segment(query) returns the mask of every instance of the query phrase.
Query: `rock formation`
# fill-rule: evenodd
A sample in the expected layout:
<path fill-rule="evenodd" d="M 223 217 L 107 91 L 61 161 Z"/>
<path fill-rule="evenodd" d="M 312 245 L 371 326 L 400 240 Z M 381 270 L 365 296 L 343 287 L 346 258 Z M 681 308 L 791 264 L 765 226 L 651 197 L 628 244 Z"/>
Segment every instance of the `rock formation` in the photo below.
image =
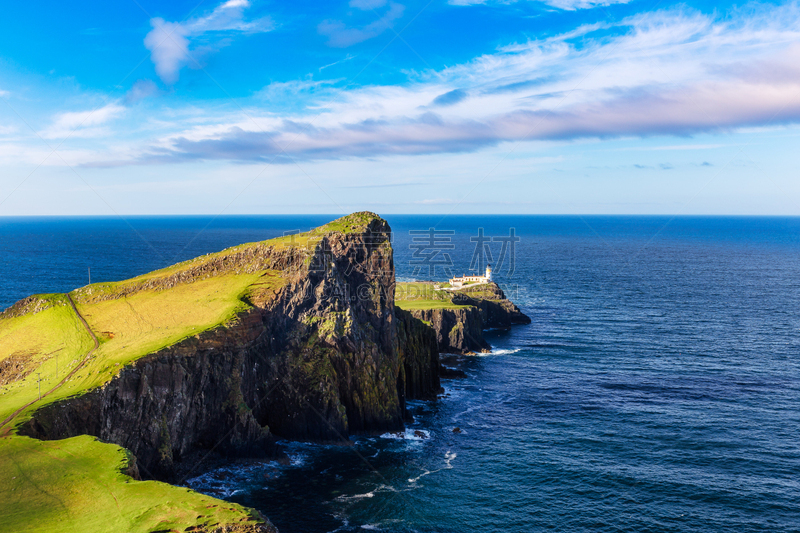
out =
<path fill-rule="evenodd" d="M 195 276 L 209 276 L 229 268 L 257 270 L 280 269 L 286 281 L 270 298 L 250 297 L 252 307 L 229 322 L 135 361 L 102 387 L 40 409 L 22 431 L 31 436 L 53 440 L 86 433 L 127 448 L 136 456 L 140 475 L 147 478 L 172 479 L 179 461 L 203 449 L 227 454 L 266 455 L 273 453 L 275 438 L 341 442 L 353 433 L 377 433 L 402 429 L 407 398 L 433 398 L 439 391 L 439 362 L 434 331 L 394 306 L 394 265 L 388 224 L 376 215 L 362 212 L 337 221 L 337 226 L 307 247 L 275 247 L 266 242 L 215 260 L 213 269 L 192 274 L 188 269 L 168 284 L 191 283 Z M 169 284 L 157 290 L 171 290 Z"/>
<path fill-rule="evenodd" d="M 451 300 L 453 308 L 434 307 L 429 309 L 413 309 L 409 312 L 416 318 L 429 324 L 435 331 L 439 351 L 443 353 L 457 353 L 488 352 L 491 348 L 484 338 L 482 332 L 487 329 L 506 329 L 515 324 L 531 324 L 531 319 L 525 315 L 508 299 L 496 283 L 492 282 L 487 284 L 461 289 L 452 293 Z"/>

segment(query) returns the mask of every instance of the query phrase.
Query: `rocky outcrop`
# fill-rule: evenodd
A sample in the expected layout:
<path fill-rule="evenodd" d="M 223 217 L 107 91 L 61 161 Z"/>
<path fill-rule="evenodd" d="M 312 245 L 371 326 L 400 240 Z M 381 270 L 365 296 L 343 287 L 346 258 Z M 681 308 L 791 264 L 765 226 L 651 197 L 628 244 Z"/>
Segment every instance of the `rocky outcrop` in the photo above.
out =
<path fill-rule="evenodd" d="M 389 225 L 374 214 L 357 214 L 364 227 L 326 233 L 310 247 L 263 247 L 235 261 L 216 256 L 211 273 L 198 267 L 190 280 L 223 271 L 226 263 L 247 271 L 273 269 L 283 264 L 284 283 L 273 297 L 250 301 L 253 307 L 227 324 L 202 333 L 135 361 L 101 388 L 38 410 L 21 432 L 50 440 L 87 433 L 128 448 L 135 456 L 141 477 L 171 480 L 181 460 L 203 449 L 231 455 L 267 455 L 273 452 L 276 438 L 340 442 L 355 433 L 376 433 L 402 429 L 407 398 L 433 398 L 438 390 L 438 357 L 433 330 L 406 314 L 396 312 L 394 304 L 394 269 Z M 181 276 L 172 276 L 163 291 L 182 281 Z M 110 297 L 98 294 L 84 294 L 84 298 Z"/>
<path fill-rule="evenodd" d="M 105 386 L 80 396 L 49 405 L 39 410 L 21 433 L 40 438 L 57 439 L 86 434 L 123 446 L 132 452 L 140 475 L 152 479 L 171 479 L 177 462 L 197 449 L 213 449 L 223 454 L 245 454 L 264 456 L 274 452 L 274 438 L 266 425 L 262 426 L 253 408 L 258 406 L 253 371 L 257 372 L 260 355 L 267 347 L 267 339 L 259 334 L 262 319 L 255 311 L 240 317 L 236 324 L 204 333 L 141 359 L 123 370 Z"/>
<path fill-rule="evenodd" d="M 452 303 L 477 307 L 481 312 L 484 329 L 494 328 L 499 329 L 506 329 L 514 325 L 531 324 L 531 319 L 520 311 L 518 307 L 508 299 L 502 290 L 495 282 L 483 285 L 473 288 L 466 288 L 454 293 Z"/>
<path fill-rule="evenodd" d="M 65 295 L 59 294 L 50 294 L 46 295 L 35 295 L 22 299 L 0 313 L 0 319 L 7 319 L 24 316 L 30 314 L 36 314 L 58 305 L 63 306 L 67 304 Z"/>
<path fill-rule="evenodd" d="M 451 298 L 454 308 L 414 309 L 410 311 L 414 317 L 431 325 L 434 330 L 440 352 L 462 354 L 478 352 L 489 352 L 492 348 L 485 340 L 482 332 L 487 329 L 505 329 L 518 324 L 530 324 L 531 320 L 519 310 L 517 306 L 508 300 L 500 287 L 495 282 L 453 292 Z"/>
<path fill-rule="evenodd" d="M 434 399 L 443 390 L 440 384 L 440 373 L 439 350 L 436 334 L 433 328 L 421 321 L 408 312 L 396 307 L 395 316 L 397 321 L 398 351 L 401 361 L 401 383 L 398 387 L 405 399 Z"/>
<path fill-rule="evenodd" d="M 430 325 L 434 330 L 439 351 L 443 353 L 462 353 L 485 352 L 490 351 L 491 347 L 484 339 L 482 333 L 484 328 L 483 318 L 480 310 L 476 307 L 456 308 L 416 309 L 409 311 L 414 317 Z"/>

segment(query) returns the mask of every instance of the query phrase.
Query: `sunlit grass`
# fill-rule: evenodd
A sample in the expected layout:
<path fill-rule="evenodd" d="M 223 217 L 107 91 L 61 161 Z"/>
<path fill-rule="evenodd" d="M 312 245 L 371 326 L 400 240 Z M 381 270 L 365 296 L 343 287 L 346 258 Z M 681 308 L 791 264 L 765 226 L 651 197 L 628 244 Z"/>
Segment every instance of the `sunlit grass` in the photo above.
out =
<path fill-rule="evenodd" d="M 249 307 L 242 299 L 247 289 L 260 278 L 260 274 L 219 276 L 161 291 L 142 291 L 130 296 L 91 304 L 78 304 L 78 308 L 90 326 L 103 340 L 92 364 L 79 372 L 79 387 L 90 388 L 100 385 L 112 377 L 120 367 L 148 354 L 223 323 Z"/>
<path fill-rule="evenodd" d="M 121 472 L 128 465 L 127 452 L 118 446 L 101 443 L 89 435 L 56 441 L 42 441 L 20 436 L 0 438 L 0 513 L 3 531 L 26 532 L 126 532 L 183 531 L 192 526 L 237 523 L 256 521 L 244 507 L 193 492 L 188 489 L 153 481 L 136 481 Z"/>
<path fill-rule="evenodd" d="M 0 363 L 18 361 L 25 367 L 15 374 L 28 374 L 22 379 L 14 380 L 0 387 L 0 421 L 30 401 L 37 399 L 40 385 L 43 392 L 47 391 L 72 370 L 93 346 L 93 341 L 68 303 L 65 295 L 58 295 L 56 305 L 38 313 L 0 320 Z M 8 366 L 4 374 L 9 372 Z"/>
<path fill-rule="evenodd" d="M 436 290 L 433 283 L 429 282 L 402 282 L 396 284 L 395 297 L 395 302 L 398 307 L 405 310 L 436 309 L 459 309 L 467 306 L 454 304 L 451 299 L 451 294 L 447 291 Z"/>
<path fill-rule="evenodd" d="M 287 281 L 281 272 L 264 270 L 263 260 L 271 251 L 301 246 L 311 252 L 326 233 L 363 231 L 374 216 L 358 212 L 306 233 L 240 245 L 124 281 L 91 285 L 72 292 L 77 308 L 101 343 L 98 349 L 87 359 L 95 344 L 71 306 L 66 295 L 45 295 L 41 298 L 51 307 L 39 312 L 0 318 L 0 364 L 6 363 L 0 395 L 0 421 L 32 401 L 38 400 L 19 414 L 0 439 L 0 514 L 3 528 L 12 531 L 49 531 L 81 532 L 183 530 L 195 525 L 241 524 L 253 519 L 245 508 L 158 482 L 136 482 L 119 471 L 127 465 L 127 452 L 120 447 L 99 442 L 88 436 L 45 442 L 17 435 L 15 428 L 30 419 L 36 409 L 71 396 L 80 395 L 108 383 L 119 371 L 142 357 L 229 322 L 255 304 L 265 304 Z M 85 364 L 52 394 L 39 400 L 39 387 L 43 394 L 54 387 L 86 358 Z M 232 262 L 238 267 L 226 269 Z"/>

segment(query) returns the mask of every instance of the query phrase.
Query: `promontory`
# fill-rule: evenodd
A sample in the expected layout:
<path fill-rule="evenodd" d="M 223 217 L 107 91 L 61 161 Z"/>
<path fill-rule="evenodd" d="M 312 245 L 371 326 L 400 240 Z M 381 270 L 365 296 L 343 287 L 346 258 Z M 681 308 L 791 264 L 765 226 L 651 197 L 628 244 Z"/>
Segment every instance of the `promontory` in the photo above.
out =
<path fill-rule="evenodd" d="M 0 313 L 0 515 L 8 531 L 70 531 L 190 531 L 263 532 L 276 530 L 259 512 L 178 486 L 209 457 L 276 457 L 281 439 L 339 443 L 356 434 L 375 434 L 403 429 L 408 399 L 434 400 L 441 391 L 439 353 L 489 350 L 481 330 L 529 322 L 493 282 L 480 289 L 428 294 L 414 299 L 406 287 L 396 288 L 390 228 L 386 221 L 370 212 L 352 214 L 305 233 L 237 246 L 124 281 L 89 285 L 65 294 L 32 295 Z"/>

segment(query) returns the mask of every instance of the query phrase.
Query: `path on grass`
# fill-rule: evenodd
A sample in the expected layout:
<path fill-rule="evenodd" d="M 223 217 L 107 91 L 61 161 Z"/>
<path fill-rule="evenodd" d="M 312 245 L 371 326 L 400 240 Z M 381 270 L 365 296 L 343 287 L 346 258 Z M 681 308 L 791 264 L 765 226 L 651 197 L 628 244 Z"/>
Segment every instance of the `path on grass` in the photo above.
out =
<path fill-rule="evenodd" d="M 467 285 L 464 285 L 460 287 L 455 287 L 435 288 L 434 291 L 447 291 L 452 292 L 459 291 L 466 288 L 471 288 L 483 285 L 488 285 L 494 282 L 491 280 L 485 282 L 471 283 Z"/>
<path fill-rule="evenodd" d="M 94 346 L 86 355 L 81 362 L 58 383 L 48 391 L 41 395 L 41 397 L 26 404 L 17 410 L 0 423 L 0 430 L 12 421 L 23 411 L 32 405 L 56 391 L 62 386 L 78 371 L 86 364 L 94 353 L 99 347 L 99 343 L 98 339 L 83 316 L 79 312 L 70 294 L 68 292 L 66 295 L 73 310 L 80 321 L 93 340 Z M 4 436 L 9 428 L 2 432 Z"/>

